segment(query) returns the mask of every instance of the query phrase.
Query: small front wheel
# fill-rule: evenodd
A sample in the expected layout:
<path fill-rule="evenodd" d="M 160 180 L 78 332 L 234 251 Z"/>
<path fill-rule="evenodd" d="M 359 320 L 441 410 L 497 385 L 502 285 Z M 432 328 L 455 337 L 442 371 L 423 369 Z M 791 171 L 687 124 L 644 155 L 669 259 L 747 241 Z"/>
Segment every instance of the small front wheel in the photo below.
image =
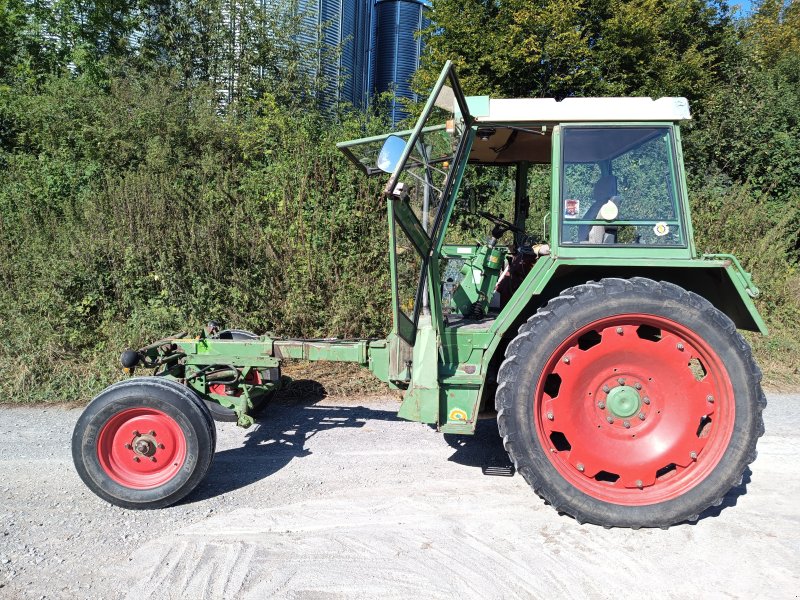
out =
<path fill-rule="evenodd" d="M 77 422 L 72 439 L 73 460 L 80 477 L 93 492 L 110 503 L 126 508 L 142 509 L 161 508 L 175 503 L 190 493 L 204 477 L 213 459 L 216 438 L 213 422 L 207 408 L 194 393 L 177 383 L 158 378 L 134 378 L 111 386 L 98 395 L 86 408 Z"/>

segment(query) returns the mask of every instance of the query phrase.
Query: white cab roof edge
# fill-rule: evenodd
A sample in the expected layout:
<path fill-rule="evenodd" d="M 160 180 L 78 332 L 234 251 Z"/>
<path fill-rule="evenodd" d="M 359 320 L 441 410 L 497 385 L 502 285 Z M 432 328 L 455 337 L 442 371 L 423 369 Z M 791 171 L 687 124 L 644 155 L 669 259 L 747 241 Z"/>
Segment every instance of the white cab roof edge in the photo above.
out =
<path fill-rule="evenodd" d="M 473 114 L 478 122 L 495 123 L 521 123 L 528 122 L 543 123 L 620 121 L 679 121 L 691 119 L 688 100 L 682 97 L 663 97 L 656 100 L 646 97 L 606 97 L 604 98 L 567 98 L 560 101 L 550 98 L 516 99 L 488 99 L 488 110 L 479 111 L 487 114 Z"/>

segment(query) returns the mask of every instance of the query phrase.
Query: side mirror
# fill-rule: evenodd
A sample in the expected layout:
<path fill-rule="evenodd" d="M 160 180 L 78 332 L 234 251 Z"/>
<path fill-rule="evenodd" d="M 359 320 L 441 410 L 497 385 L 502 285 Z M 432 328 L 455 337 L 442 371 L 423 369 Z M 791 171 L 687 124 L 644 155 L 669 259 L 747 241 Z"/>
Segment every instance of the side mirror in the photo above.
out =
<path fill-rule="evenodd" d="M 390 174 L 396 170 L 400 159 L 406 146 L 406 141 L 399 136 L 391 135 L 385 141 L 378 156 L 376 165 L 380 170 Z"/>

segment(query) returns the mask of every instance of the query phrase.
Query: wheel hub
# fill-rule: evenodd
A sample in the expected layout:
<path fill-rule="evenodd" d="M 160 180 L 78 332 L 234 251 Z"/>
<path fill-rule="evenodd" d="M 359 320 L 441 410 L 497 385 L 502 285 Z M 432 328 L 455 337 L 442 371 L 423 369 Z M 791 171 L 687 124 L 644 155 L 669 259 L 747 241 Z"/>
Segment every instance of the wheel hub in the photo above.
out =
<path fill-rule="evenodd" d="M 132 489 L 151 489 L 162 485 L 174 477 L 183 466 L 187 455 L 187 441 L 182 429 L 176 420 L 162 411 L 147 407 L 142 407 L 124 410 L 112 416 L 100 431 L 97 444 L 98 459 L 106 474 L 116 483 Z"/>
<path fill-rule="evenodd" d="M 135 453 L 144 457 L 151 457 L 156 453 L 157 445 L 153 436 L 149 435 L 140 435 L 133 440 L 132 447 Z"/>
<path fill-rule="evenodd" d="M 627 418 L 632 416 L 638 412 L 641 406 L 641 399 L 639 394 L 635 388 L 625 385 L 621 385 L 610 390 L 607 399 L 607 404 L 609 411 L 619 418 Z"/>

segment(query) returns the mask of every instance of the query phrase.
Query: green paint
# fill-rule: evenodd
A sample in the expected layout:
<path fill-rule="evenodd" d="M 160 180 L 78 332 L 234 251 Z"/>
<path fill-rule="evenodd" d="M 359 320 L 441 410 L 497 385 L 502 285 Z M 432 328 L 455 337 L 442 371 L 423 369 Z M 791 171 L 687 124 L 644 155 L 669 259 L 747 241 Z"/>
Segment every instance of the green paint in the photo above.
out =
<path fill-rule="evenodd" d="M 640 396 L 636 389 L 630 386 L 623 385 L 614 388 L 608 393 L 607 402 L 608 409 L 615 415 L 621 418 L 627 418 L 632 416 L 638 412 L 640 407 Z"/>
<path fill-rule="evenodd" d="M 438 363 L 438 340 L 429 315 L 421 315 L 419 322 L 419 326 L 413 353 L 411 384 L 405 395 L 398 414 L 401 418 L 428 423 L 437 423 L 439 415 L 439 388 L 438 373 L 436 367 Z"/>

